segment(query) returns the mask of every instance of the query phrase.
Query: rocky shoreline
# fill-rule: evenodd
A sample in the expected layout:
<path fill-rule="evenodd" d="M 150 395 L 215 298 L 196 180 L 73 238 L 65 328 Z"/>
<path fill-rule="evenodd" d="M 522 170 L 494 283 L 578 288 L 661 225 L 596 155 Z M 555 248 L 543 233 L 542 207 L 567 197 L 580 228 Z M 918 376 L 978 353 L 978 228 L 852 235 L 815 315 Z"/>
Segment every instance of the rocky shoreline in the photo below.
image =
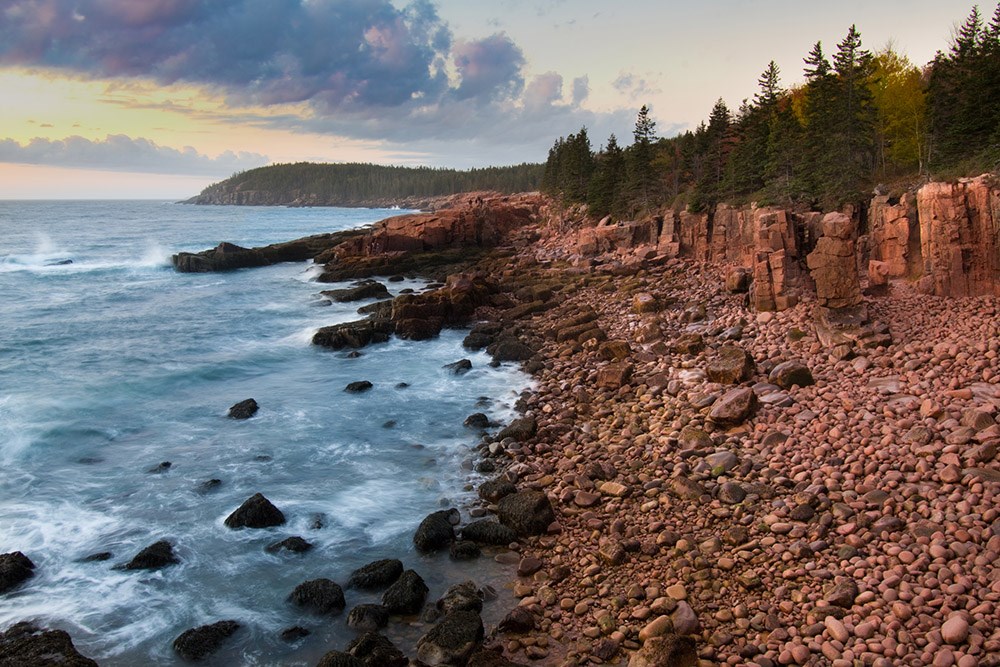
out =
<path fill-rule="evenodd" d="M 957 210 L 921 200 L 938 218 L 921 220 L 934 274 L 913 280 L 913 239 L 884 233 L 888 223 L 913 231 L 918 220 L 878 212 L 883 224 L 869 226 L 872 264 L 860 271 L 858 221 L 847 215 L 803 216 L 761 210 L 716 212 L 712 223 L 674 213 L 672 218 L 594 227 L 536 197 L 475 197 L 448 214 L 394 218 L 316 255 L 331 280 L 385 275 L 392 265 L 440 281 L 437 288 L 371 308 L 368 319 L 317 333 L 316 344 L 355 349 L 393 335 L 417 339 L 435 336 L 443 327 L 474 325 L 464 344 L 525 365 L 538 387 L 520 402 L 523 417 L 480 443 L 481 469 L 497 475 L 479 487 L 481 519 L 458 531 L 449 512 L 431 514 L 417 530 L 418 548 L 463 550 L 470 541 L 509 547 L 498 560 L 517 564 L 516 607 L 491 632 L 481 628 L 449 659 L 425 651 L 414 664 L 539 665 L 777 665 L 989 667 L 1000 665 L 1000 573 L 1000 459 L 1000 304 L 988 262 L 963 245 L 964 265 L 937 261 L 950 253 L 939 228 L 961 229 Z M 438 630 L 477 625 L 465 616 Z M 209 271 L 236 268 L 225 261 Z"/>

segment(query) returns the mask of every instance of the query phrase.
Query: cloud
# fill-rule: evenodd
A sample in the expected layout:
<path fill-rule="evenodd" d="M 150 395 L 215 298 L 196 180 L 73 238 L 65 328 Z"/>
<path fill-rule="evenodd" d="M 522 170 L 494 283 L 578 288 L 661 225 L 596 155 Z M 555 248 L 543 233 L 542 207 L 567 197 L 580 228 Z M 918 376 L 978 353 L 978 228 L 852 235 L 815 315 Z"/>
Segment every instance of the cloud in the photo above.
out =
<path fill-rule="evenodd" d="M 226 177 L 237 171 L 261 166 L 269 162 L 267 157 L 259 154 L 227 151 L 213 158 L 198 152 L 190 147 L 179 149 L 159 145 L 147 139 L 129 137 L 125 135 L 109 135 L 103 140 L 95 141 L 78 136 L 71 136 L 61 140 L 34 138 L 24 145 L 10 138 L 0 140 L 0 162 L 163 174 L 175 174 Z"/>
<path fill-rule="evenodd" d="M 652 87 L 645 79 L 639 77 L 632 73 L 621 72 L 612 84 L 615 89 L 624 94 L 628 95 L 631 100 L 638 100 L 647 97 L 659 94 L 660 90 Z"/>
<path fill-rule="evenodd" d="M 607 127 L 619 132 L 622 113 L 595 114 L 581 107 L 590 92 L 587 77 L 574 78 L 568 99 L 563 99 L 563 77 L 554 71 L 539 75 L 526 84 L 524 51 L 503 31 L 477 39 L 457 38 L 429 0 L 341 0 L 6 0 L 0 6 L 0 66 L 38 68 L 111 81 L 129 98 L 128 86 L 135 82 L 194 85 L 225 104 L 217 119 L 258 116 L 247 121 L 258 126 L 336 134 L 344 137 L 394 142 L 407 151 L 418 145 L 474 142 L 480 161 L 495 161 L 496 149 L 522 145 L 542 157 L 552 140 L 585 124 L 590 128 Z M 199 113 L 181 100 L 170 109 L 178 113 Z M 547 12 L 561 0 L 543 0 L 538 6 Z"/>

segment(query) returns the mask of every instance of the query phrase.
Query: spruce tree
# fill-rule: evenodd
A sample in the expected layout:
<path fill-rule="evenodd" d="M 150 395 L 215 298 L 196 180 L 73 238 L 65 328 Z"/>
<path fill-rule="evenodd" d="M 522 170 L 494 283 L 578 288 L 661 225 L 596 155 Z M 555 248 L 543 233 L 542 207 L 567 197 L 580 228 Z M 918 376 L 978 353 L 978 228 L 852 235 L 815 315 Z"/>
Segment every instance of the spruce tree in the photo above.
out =
<path fill-rule="evenodd" d="M 654 161 L 655 122 L 651 118 L 648 106 L 643 105 L 638 113 L 633 134 L 634 140 L 626 155 L 627 171 L 627 190 L 635 205 L 640 211 L 647 211 L 654 205 L 655 199 L 657 177 Z"/>
<path fill-rule="evenodd" d="M 617 142 L 616 136 L 611 134 L 605 148 L 597 157 L 596 166 L 588 195 L 588 201 L 589 211 L 592 217 L 599 219 L 611 214 L 620 215 L 623 207 L 622 190 L 626 174 L 624 152 Z"/>

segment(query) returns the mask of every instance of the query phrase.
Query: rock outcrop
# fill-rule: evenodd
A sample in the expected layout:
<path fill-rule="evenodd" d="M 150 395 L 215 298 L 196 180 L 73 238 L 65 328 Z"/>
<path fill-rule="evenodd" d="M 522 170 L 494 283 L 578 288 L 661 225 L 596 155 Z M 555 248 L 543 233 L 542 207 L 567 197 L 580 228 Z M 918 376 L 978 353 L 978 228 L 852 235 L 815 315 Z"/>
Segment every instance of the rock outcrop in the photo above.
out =
<path fill-rule="evenodd" d="M 18 666 L 53 667 L 97 667 L 98 663 L 80 654 L 76 649 L 68 633 L 61 630 L 42 629 L 29 622 L 21 622 L 13 625 L 0 635 L 0 665 L 12 667 Z"/>
<path fill-rule="evenodd" d="M 244 248 L 228 242 L 222 242 L 215 248 L 196 253 L 181 252 L 172 256 L 172 263 L 177 271 L 191 273 L 216 272 L 263 266 L 286 262 L 306 261 L 350 239 L 363 234 L 363 230 L 348 230 L 341 232 L 316 235 L 292 241 L 255 248 Z"/>

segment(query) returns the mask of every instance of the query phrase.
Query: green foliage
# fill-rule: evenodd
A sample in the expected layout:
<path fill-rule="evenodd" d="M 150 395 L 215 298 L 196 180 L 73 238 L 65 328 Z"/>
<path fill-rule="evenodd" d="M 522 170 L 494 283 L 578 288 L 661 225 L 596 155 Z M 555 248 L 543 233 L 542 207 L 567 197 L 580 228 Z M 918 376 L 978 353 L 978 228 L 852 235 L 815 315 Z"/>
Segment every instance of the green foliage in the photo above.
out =
<path fill-rule="evenodd" d="M 209 186 L 199 196 L 210 197 L 219 193 L 237 191 L 258 191 L 272 193 L 276 204 L 303 200 L 325 205 L 362 206 L 380 202 L 390 202 L 410 197 L 442 196 L 477 190 L 492 190 L 509 193 L 537 190 L 542 178 L 543 166 L 539 164 L 524 164 L 515 166 L 482 168 L 463 171 L 422 167 L 402 167 L 355 163 L 333 164 L 300 162 L 292 164 L 275 164 L 238 173 L 226 180 Z"/>
<path fill-rule="evenodd" d="M 558 139 L 550 150 L 542 179 L 542 191 L 548 194 L 561 197 L 565 203 L 582 203 L 586 201 L 595 167 L 595 162 L 586 128 L 584 127 L 576 134 L 571 134 L 567 137 Z"/>
<path fill-rule="evenodd" d="M 803 206 L 827 210 L 865 199 L 877 181 L 906 179 L 925 174 L 928 164 L 940 173 L 958 175 L 1000 168 L 1000 5 L 987 24 L 976 7 L 957 30 L 948 53 L 939 53 L 923 73 L 890 46 L 873 55 L 863 47 L 860 31 L 852 24 L 829 59 L 818 41 L 804 59 L 805 83 L 790 90 L 781 89 L 779 67 L 772 60 L 758 78 L 759 92 L 732 114 L 722 98 L 715 104 L 706 123 L 672 138 L 657 138 L 648 107 L 642 106 L 637 117 L 633 144 L 622 152 L 612 136 L 606 149 L 596 155 L 585 197 L 595 217 L 646 212 L 665 203 L 701 211 L 722 201 Z M 546 190 L 570 201 L 583 201 L 579 169 L 567 180 L 562 161 L 575 152 L 568 147 L 574 135 L 555 144 L 543 178 Z"/>

